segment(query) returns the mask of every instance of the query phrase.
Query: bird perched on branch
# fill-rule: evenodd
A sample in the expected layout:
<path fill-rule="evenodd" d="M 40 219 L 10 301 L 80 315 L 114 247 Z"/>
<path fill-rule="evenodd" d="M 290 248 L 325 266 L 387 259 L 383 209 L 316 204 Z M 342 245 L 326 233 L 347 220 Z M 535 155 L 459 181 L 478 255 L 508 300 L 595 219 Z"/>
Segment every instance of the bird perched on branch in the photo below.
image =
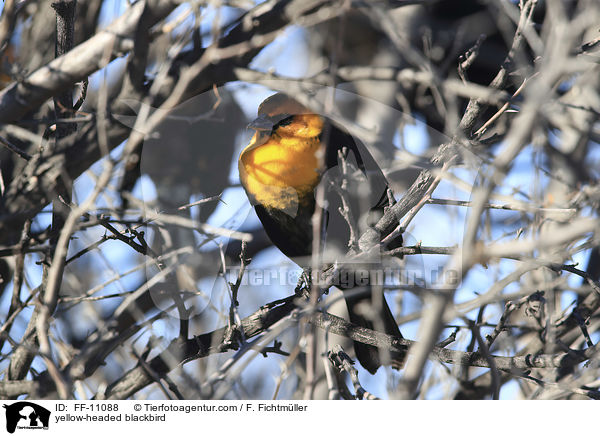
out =
<path fill-rule="evenodd" d="M 360 326 L 403 338 L 382 293 L 376 296 L 372 291 L 371 271 L 382 266 L 375 261 L 371 263 L 349 264 L 347 254 L 358 252 L 358 237 L 381 217 L 385 208 L 393 199 L 382 171 L 364 145 L 348 133 L 340 124 L 313 112 L 289 96 L 279 93 L 268 98 L 259 106 L 258 117 L 248 126 L 256 131 L 250 143 L 242 152 L 239 159 L 240 180 L 269 238 L 283 253 L 304 268 L 311 266 L 315 230 L 314 225 L 319 225 L 321 264 L 343 263 L 346 279 L 335 283 L 343 291 L 351 322 Z M 384 350 L 355 341 L 354 347 L 359 363 L 372 374 L 384 363 Z M 389 363 L 396 368 L 402 368 L 405 353 L 391 353 Z M 387 248 L 396 248 L 402 244 L 401 237 L 397 237 Z"/>

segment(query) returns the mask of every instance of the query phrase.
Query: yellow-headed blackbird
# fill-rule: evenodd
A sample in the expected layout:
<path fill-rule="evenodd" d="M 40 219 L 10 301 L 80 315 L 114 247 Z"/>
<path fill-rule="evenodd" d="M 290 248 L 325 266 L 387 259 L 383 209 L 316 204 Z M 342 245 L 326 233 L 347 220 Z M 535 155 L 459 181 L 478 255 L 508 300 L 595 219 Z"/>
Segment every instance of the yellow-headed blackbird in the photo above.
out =
<path fill-rule="evenodd" d="M 360 234 L 380 217 L 389 201 L 388 184 L 381 170 L 364 145 L 341 126 L 328 118 L 315 114 L 289 96 L 279 93 L 268 98 L 259 106 L 257 119 L 249 125 L 256 131 L 250 143 L 242 152 L 239 159 L 240 180 L 257 214 L 273 244 L 300 266 L 309 267 L 313 244 L 312 218 L 318 204 L 323 211 L 321 223 L 325 230 L 325 261 L 343 261 L 344 255 L 348 252 L 350 233 L 349 218 L 354 220 L 355 232 Z M 382 296 L 377 306 L 371 306 L 371 291 L 368 281 L 362 284 L 366 292 L 356 292 L 355 276 L 350 273 L 350 281 L 340 286 L 344 292 L 351 322 L 363 327 L 380 331 L 403 338 L 389 308 Z M 382 363 L 380 352 L 376 347 L 354 342 L 355 352 L 360 364 L 371 373 L 375 373 Z M 391 353 L 392 366 L 401 368 L 405 353 Z M 320 202 L 316 201 L 315 192 L 319 184 L 327 193 Z M 338 188 L 344 182 L 346 195 Z M 402 239 L 396 239 L 394 243 L 399 247 Z"/>

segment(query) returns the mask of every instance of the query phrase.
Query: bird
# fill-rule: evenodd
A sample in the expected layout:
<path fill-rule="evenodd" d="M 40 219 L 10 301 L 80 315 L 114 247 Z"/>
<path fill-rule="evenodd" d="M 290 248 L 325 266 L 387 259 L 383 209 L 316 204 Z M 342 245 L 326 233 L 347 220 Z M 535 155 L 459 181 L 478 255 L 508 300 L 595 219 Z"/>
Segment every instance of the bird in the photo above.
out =
<path fill-rule="evenodd" d="M 264 100 L 258 107 L 258 117 L 247 126 L 255 131 L 248 145 L 241 151 L 238 162 L 240 180 L 248 198 L 272 243 L 286 256 L 303 268 L 310 267 L 313 248 L 313 214 L 320 212 L 323 237 L 322 264 L 344 262 L 349 252 L 357 251 L 356 244 L 351 243 L 351 222 L 355 227 L 354 232 L 360 234 L 375 224 L 393 199 L 389 185 L 378 164 L 361 141 L 349 134 L 344 126 L 328 117 L 315 113 L 287 94 L 277 93 Z M 359 326 L 383 332 L 402 339 L 399 328 L 384 298 L 372 299 L 372 289 L 368 280 L 363 282 L 366 292 L 357 292 L 356 276 L 350 274 L 349 279 L 335 284 L 342 289 L 351 322 Z M 354 346 L 356 357 L 363 368 L 373 374 L 383 365 L 382 351 L 376 347 L 355 341 Z M 392 368 L 402 368 L 406 353 L 394 352 L 388 354 Z M 396 248 L 402 245 L 401 236 L 397 236 L 386 248 Z M 344 183 L 346 188 L 344 195 L 339 188 Z M 318 196 L 317 189 L 323 189 L 324 194 Z"/>

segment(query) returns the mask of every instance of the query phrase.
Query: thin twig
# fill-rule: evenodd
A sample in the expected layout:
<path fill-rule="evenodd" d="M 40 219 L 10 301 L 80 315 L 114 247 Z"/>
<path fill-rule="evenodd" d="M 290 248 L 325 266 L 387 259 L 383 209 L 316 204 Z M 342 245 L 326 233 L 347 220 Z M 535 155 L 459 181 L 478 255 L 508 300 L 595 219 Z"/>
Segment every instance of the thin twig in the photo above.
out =
<path fill-rule="evenodd" d="M 328 351 L 327 356 L 332 365 L 339 371 L 344 371 L 348 373 L 350 377 L 356 393 L 355 396 L 357 399 L 374 400 L 380 399 L 374 395 L 365 390 L 360 383 L 358 376 L 358 372 L 354 366 L 354 362 L 344 351 L 342 347 L 338 343 L 332 350 Z"/>
<path fill-rule="evenodd" d="M 0 143 L 2 144 L 12 152 L 16 154 L 25 160 L 28 161 L 32 159 L 32 156 L 25 152 L 2 136 L 0 136 Z"/>

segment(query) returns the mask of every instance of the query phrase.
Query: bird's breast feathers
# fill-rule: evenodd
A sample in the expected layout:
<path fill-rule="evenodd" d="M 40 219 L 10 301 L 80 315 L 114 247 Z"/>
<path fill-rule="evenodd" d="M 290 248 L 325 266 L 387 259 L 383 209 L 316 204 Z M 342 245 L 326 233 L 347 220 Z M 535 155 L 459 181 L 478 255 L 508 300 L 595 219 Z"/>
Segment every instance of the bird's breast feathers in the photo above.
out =
<path fill-rule="evenodd" d="M 307 202 L 314 201 L 314 189 L 318 184 L 320 179 L 319 162 L 318 154 L 321 149 L 321 143 L 317 136 L 308 137 L 278 134 L 267 137 L 265 142 L 258 132 L 240 156 L 239 165 L 240 180 L 253 203 L 282 210 L 292 214 L 296 211 L 299 205 Z"/>

